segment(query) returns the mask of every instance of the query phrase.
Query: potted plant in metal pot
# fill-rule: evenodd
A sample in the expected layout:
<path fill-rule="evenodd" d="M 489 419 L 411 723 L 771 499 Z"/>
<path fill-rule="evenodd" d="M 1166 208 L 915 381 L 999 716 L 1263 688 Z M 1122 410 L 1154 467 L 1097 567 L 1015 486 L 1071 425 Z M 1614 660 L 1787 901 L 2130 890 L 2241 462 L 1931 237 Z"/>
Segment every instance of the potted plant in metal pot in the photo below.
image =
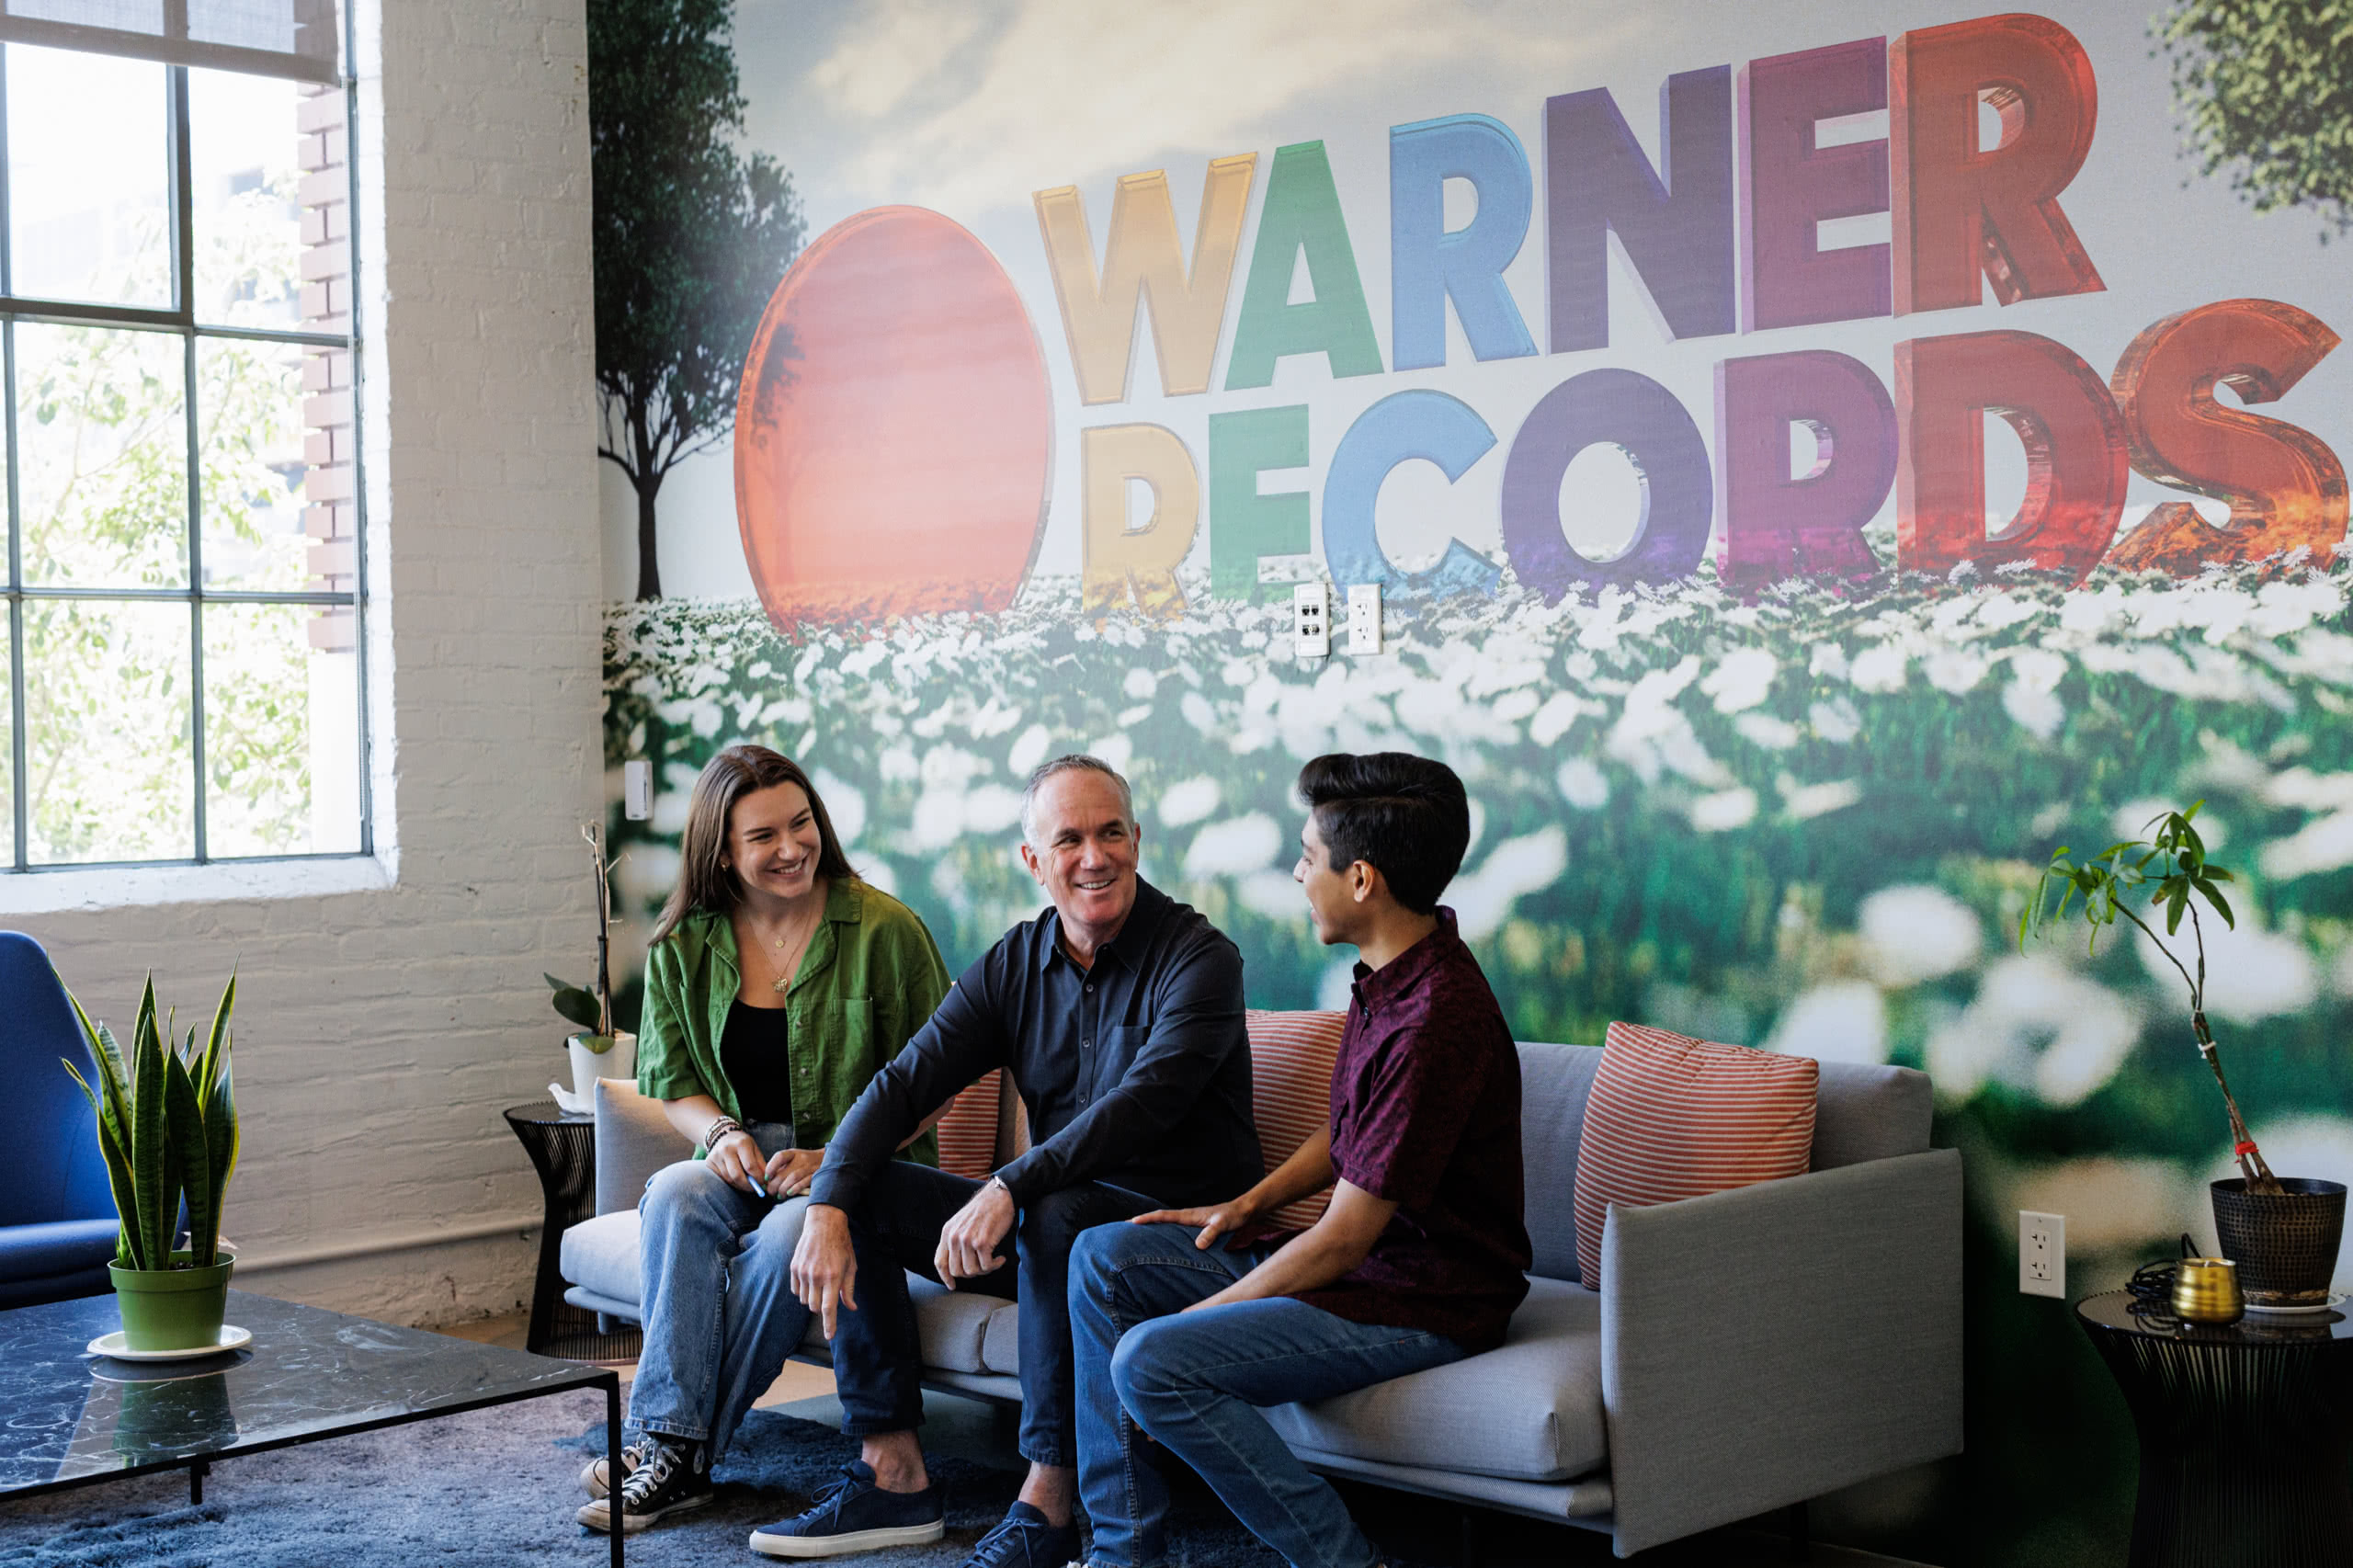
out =
<path fill-rule="evenodd" d="M 581 830 L 591 848 L 597 900 L 597 962 L 593 988 L 573 985 L 550 973 L 542 976 L 553 992 L 552 1004 L 559 1016 L 578 1026 L 581 1031 L 567 1037 L 566 1044 L 578 1110 L 593 1110 L 594 1085 L 598 1077 L 628 1079 L 634 1076 L 635 1033 L 620 1028 L 615 1011 L 609 976 L 608 956 L 611 907 L 609 876 L 612 863 L 607 857 L 601 826 L 590 824 Z"/>
<path fill-rule="evenodd" d="M 2234 881 L 2232 872 L 2211 862 L 2193 822 L 2203 801 L 2182 812 L 2168 812 L 2150 820 L 2151 837 L 2114 844 L 2085 862 L 2075 862 L 2064 846 L 2055 851 L 2020 919 L 2020 947 L 2040 926 L 2064 920 L 2078 893 L 2094 951 L 2101 931 L 2121 916 L 2140 930 L 2181 975 L 2188 988 L 2194 1042 L 2222 1092 L 2240 1176 L 2210 1185 L 2222 1254 L 2235 1263 L 2248 1306 L 2274 1311 L 2325 1308 L 2342 1235 L 2347 1187 L 2338 1182 L 2276 1176 L 2265 1162 L 2231 1092 L 2205 1012 L 2207 967 L 2199 900 L 2234 929 L 2234 915 L 2218 884 Z M 2163 908 L 2166 936 L 2177 936 L 2187 915 L 2195 972 L 2156 934 L 2131 902 L 2144 892 L 2148 906 Z"/>
<path fill-rule="evenodd" d="M 121 1312 L 125 1347 L 131 1352 L 165 1352 L 210 1346 L 220 1342 L 233 1259 L 220 1250 L 221 1208 L 241 1144 L 231 1074 L 230 1022 L 236 990 L 233 974 L 224 990 L 200 1050 L 194 1026 L 176 1050 L 168 1019 L 159 1028 L 152 974 L 142 992 L 128 1058 L 106 1026 L 93 1023 L 76 1000 L 73 1004 L 97 1065 L 98 1085 L 90 1085 L 70 1061 L 64 1063 L 91 1103 L 120 1222 L 117 1258 L 109 1267 Z"/>

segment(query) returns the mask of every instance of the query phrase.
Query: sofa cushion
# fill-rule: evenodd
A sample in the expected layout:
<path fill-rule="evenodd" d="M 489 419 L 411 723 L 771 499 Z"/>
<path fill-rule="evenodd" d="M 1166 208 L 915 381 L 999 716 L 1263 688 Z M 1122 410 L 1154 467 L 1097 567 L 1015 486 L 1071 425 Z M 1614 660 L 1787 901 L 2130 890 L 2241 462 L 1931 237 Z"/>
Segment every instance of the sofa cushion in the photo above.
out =
<path fill-rule="evenodd" d="M 1651 1206 L 1805 1173 L 1813 1148 L 1819 1064 L 1813 1059 L 1701 1041 L 1661 1029 L 1612 1021 L 1584 1114 L 1574 1189 L 1580 1279 L 1587 1287 L 1599 1288 L 1602 1235 L 1609 1204 Z"/>
<path fill-rule="evenodd" d="M 1532 1273 L 1548 1278 L 1573 1280 L 1579 1278 L 1573 1192 L 1577 1150 L 1586 1096 L 1603 1052 L 1597 1047 L 1524 1042 L 1518 1046 L 1522 1084 L 1522 1150 L 1525 1178 L 1525 1221 L 1533 1248 Z"/>
<path fill-rule="evenodd" d="M 982 1358 L 986 1371 L 1018 1377 L 1020 1369 L 1018 1325 L 1019 1312 L 1017 1302 L 1002 1301 L 988 1320 L 982 1346 Z"/>
<path fill-rule="evenodd" d="M 997 1166 L 995 1155 L 999 1129 L 1000 1103 L 1005 1076 L 1002 1069 L 988 1074 L 958 1094 L 937 1127 L 939 1169 L 976 1181 L 984 1181 Z"/>
<path fill-rule="evenodd" d="M 1596 1469 L 1607 1460 L 1607 1440 L 1602 1402 L 1600 1304 L 1598 1296 L 1575 1285 L 1538 1277 L 1512 1319 L 1503 1347 L 1315 1403 L 1273 1406 L 1265 1413 L 1279 1434 L 1293 1445 L 1355 1459 L 1541 1482 L 1566 1480 Z"/>
<path fill-rule="evenodd" d="M 560 1272 L 565 1280 L 606 1299 L 635 1304 L 642 1301 L 640 1272 L 640 1212 L 632 1207 L 597 1216 L 564 1230 L 560 1242 Z"/>
<path fill-rule="evenodd" d="M 1252 1009 L 1245 1014 L 1253 1081 L 1254 1111 L 1266 1171 L 1270 1173 L 1329 1122 L 1332 1074 L 1346 1022 L 1346 1013 L 1335 1011 L 1280 1012 Z M 1302 1230 L 1317 1221 L 1330 1202 L 1329 1187 L 1277 1210 L 1267 1217 L 1267 1223 L 1279 1230 Z"/>
<path fill-rule="evenodd" d="M 1933 1106 L 1932 1084 L 1927 1074 L 1915 1069 L 1857 1062 L 1823 1062 L 1821 1066 L 1812 1168 L 1817 1170 L 1919 1153 L 1928 1148 Z"/>

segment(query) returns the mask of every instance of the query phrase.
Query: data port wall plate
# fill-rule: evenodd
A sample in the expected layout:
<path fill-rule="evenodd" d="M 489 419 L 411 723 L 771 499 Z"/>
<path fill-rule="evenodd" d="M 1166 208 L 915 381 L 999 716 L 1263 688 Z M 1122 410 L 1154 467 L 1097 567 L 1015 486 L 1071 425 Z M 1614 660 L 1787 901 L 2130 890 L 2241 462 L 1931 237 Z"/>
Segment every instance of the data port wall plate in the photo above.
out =
<path fill-rule="evenodd" d="M 1347 652 L 1353 655 L 1373 655 L 1382 653 L 1382 629 L 1381 590 L 1379 584 L 1358 584 L 1347 589 Z"/>
<path fill-rule="evenodd" d="M 649 819 L 651 814 L 652 775 L 650 759 L 625 759 L 624 766 L 624 815 L 627 820 L 641 821 Z"/>
<path fill-rule="evenodd" d="M 2064 1300 L 2066 1295 L 2065 1225 L 2063 1215 L 2021 1210 L 2018 1213 L 2019 1290 L 2024 1293 Z"/>
<path fill-rule="evenodd" d="M 1292 619 L 1295 656 L 1302 658 L 1327 657 L 1331 650 L 1329 586 L 1322 582 L 1296 584 L 1293 590 Z"/>

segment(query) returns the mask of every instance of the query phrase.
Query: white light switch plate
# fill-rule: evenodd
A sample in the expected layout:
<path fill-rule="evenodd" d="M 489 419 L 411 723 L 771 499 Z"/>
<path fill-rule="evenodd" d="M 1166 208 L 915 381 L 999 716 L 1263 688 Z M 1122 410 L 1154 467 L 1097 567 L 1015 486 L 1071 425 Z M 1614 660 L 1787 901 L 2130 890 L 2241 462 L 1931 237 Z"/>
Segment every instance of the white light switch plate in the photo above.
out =
<path fill-rule="evenodd" d="M 1382 650 L 1382 630 L 1381 588 L 1378 584 L 1351 585 L 1347 592 L 1347 652 L 1353 655 L 1379 654 Z"/>
<path fill-rule="evenodd" d="M 2024 1293 L 2064 1300 L 2066 1294 L 2065 1223 L 2063 1215 L 2025 1210 L 2018 1211 L 2019 1242 L 2019 1290 Z"/>
<path fill-rule="evenodd" d="M 1293 605 L 1294 653 L 1300 658 L 1326 657 L 1330 652 L 1330 603 L 1328 585 L 1321 582 L 1297 584 L 1294 587 Z"/>
<path fill-rule="evenodd" d="M 651 764 L 649 759 L 629 759 L 624 761 L 624 813 L 627 820 L 639 821 L 647 820 L 651 814 Z"/>

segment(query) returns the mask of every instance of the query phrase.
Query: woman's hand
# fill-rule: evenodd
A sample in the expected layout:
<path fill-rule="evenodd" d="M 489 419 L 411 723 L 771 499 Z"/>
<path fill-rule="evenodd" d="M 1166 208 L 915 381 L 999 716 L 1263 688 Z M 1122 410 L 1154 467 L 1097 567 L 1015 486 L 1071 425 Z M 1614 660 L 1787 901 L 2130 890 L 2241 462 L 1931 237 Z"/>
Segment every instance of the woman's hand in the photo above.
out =
<path fill-rule="evenodd" d="M 1232 1234 L 1229 1250 L 1245 1244 L 1260 1220 L 1259 1210 L 1247 1193 L 1220 1205 L 1154 1210 L 1133 1217 L 1131 1223 L 1171 1223 L 1198 1227 L 1195 1247 L 1207 1251 L 1221 1235 Z"/>
<path fill-rule="evenodd" d="M 822 1146 L 813 1150 L 788 1149 L 780 1151 L 767 1160 L 765 1170 L 765 1187 L 769 1194 L 779 1200 L 801 1196 L 808 1192 L 814 1175 L 823 1163 L 825 1151 Z"/>
<path fill-rule="evenodd" d="M 723 1136 L 706 1154 L 705 1165 L 729 1185 L 750 1194 L 766 1196 L 767 1189 L 762 1184 L 766 1163 L 756 1140 L 740 1130 Z"/>

